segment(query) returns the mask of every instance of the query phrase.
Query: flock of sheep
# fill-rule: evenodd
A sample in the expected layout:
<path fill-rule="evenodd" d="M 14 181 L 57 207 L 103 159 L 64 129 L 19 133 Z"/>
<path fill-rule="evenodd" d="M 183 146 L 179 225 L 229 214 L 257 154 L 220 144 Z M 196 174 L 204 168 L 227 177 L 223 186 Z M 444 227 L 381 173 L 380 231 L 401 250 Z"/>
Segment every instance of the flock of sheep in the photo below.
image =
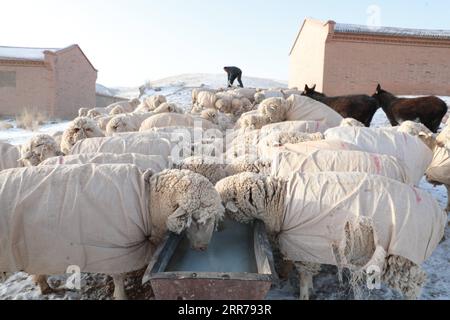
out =
<path fill-rule="evenodd" d="M 245 89 L 215 90 L 199 88 L 192 91 L 192 110 L 187 113 L 160 95 L 118 103 L 105 108 L 81 109 L 66 131 L 52 136 L 39 134 L 20 147 L 0 142 L 0 195 L 2 206 L 0 218 L 0 272 L 24 271 L 34 276 L 43 293 L 51 291 L 46 279 L 46 274 L 64 274 L 69 265 L 81 266 L 82 272 L 113 274 L 116 299 L 125 299 L 124 274 L 143 268 L 168 232 L 186 233 L 194 250 L 206 250 L 215 230 L 225 216 L 243 223 L 262 220 L 288 265 L 294 265 L 300 273 L 300 298 L 308 300 L 313 278 L 324 264 L 350 270 L 355 282 L 364 278 L 372 270 L 378 270 L 382 281 L 408 298 L 417 298 L 427 276 L 420 266 L 431 255 L 442 239 L 447 222 L 447 215 L 432 196 L 416 187 L 424 175 L 432 184 L 443 184 L 450 190 L 450 130 L 448 126 L 438 136 L 421 124 L 407 121 L 396 127 L 370 129 L 354 119 L 345 119 L 326 105 L 305 96 L 298 89 Z"/>

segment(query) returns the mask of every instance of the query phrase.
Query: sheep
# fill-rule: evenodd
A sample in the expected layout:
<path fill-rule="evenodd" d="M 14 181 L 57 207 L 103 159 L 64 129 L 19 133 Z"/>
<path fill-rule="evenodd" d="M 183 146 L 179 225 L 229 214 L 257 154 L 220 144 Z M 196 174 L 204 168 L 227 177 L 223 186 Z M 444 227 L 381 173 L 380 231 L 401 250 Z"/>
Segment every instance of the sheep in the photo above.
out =
<path fill-rule="evenodd" d="M 166 158 L 171 155 L 172 145 L 167 139 L 162 138 L 157 134 L 148 134 L 146 135 L 135 135 L 119 136 L 87 139 L 80 141 L 75 145 L 73 146 L 68 155 L 100 153 L 110 153 L 119 154 L 134 153 L 146 155 L 159 155 Z"/>
<path fill-rule="evenodd" d="M 65 154 L 69 154 L 71 149 L 78 141 L 89 138 L 100 137 L 104 137 L 103 133 L 100 129 L 95 121 L 87 117 L 80 117 L 73 120 L 63 134 L 61 144 L 61 151 Z"/>
<path fill-rule="evenodd" d="M 178 126 L 191 128 L 196 127 L 203 128 L 204 130 L 217 129 L 219 128 L 216 125 L 202 118 L 196 117 L 186 114 L 178 114 L 173 113 L 169 114 L 162 114 L 156 115 L 144 121 L 141 126 L 139 131 L 141 132 L 163 127 Z"/>
<path fill-rule="evenodd" d="M 164 103 L 168 102 L 167 101 L 166 97 L 162 95 L 156 95 L 148 97 L 145 99 L 145 103 L 148 108 L 148 111 L 153 111 L 158 108 L 158 107 Z"/>
<path fill-rule="evenodd" d="M 115 133 L 122 132 L 138 132 L 143 122 L 149 118 L 155 115 L 152 111 L 151 113 L 131 113 L 117 116 L 111 119 L 108 123 L 106 127 L 106 133 L 109 137 Z"/>
<path fill-rule="evenodd" d="M 286 114 L 288 110 L 288 105 L 287 101 L 283 98 L 270 98 L 265 100 L 260 104 L 259 109 L 259 113 L 267 119 L 271 123 L 277 123 L 282 122 L 287 120 Z"/>
<path fill-rule="evenodd" d="M 417 298 L 426 279 L 426 274 L 420 267 L 424 260 L 430 257 L 444 235 L 447 218 L 434 198 L 426 192 L 384 177 L 357 173 L 340 173 L 296 174 L 286 180 L 264 175 L 251 173 L 243 173 L 222 180 L 216 186 L 228 215 L 237 222 L 248 223 L 256 219 L 263 220 L 269 233 L 275 238 L 285 258 L 294 262 L 300 273 L 300 299 L 308 299 L 313 276 L 322 264 L 337 265 L 340 269 L 349 268 L 355 281 L 375 266 L 378 270 L 382 280 L 392 288 L 398 290 L 410 299 Z M 376 195 L 365 190 L 377 190 Z"/>
<path fill-rule="evenodd" d="M 197 100 L 196 104 L 204 109 L 215 109 L 216 107 L 217 98 L 216 93 L 207 91 L 203 91 L 198 93 Z"/>
<path fill-rule="evenodd" d="M 218 92 L 217 90 L 206 88 L 197 88 L 192 90 L 192 104 L 197 104 L 197 102 L 198 96 L 200 92 L 209 92 L 214 93 Z"/>
<path fill-rule="evenodd" d="M 88 113 L 90 109 L 88 108 L 80 108 L 78 112 L 78 116 L 81 117 L 87 117 L 88 115 Z"/>
<path fill-rule="evenodd" d="M 190 157 L 183 160 L 179 163 L 175 165 L 175 168 L 182 170 L 188 170 L 199 174 L 205 177 L 214 185 L 226 177 L 227 177 L 227 173 L 225 171 L 225 165 L 221 164 L 218 158 L 208 157 L 197 157 L 193 156 L 195 157 Z"/>
<path fill-rule="evenodd" d="M 248 172 L 260 174 L 270 175 L 272 166 L 272 162 L 269 160 L 264 160 L 258 159 L 254 161 L 249 161 L 249 159 L 246 155 L 232 160 L 225 168 L 226 176 L 233 176 L 241 173 Z"/>
<path fill-rule="evenodd" d="M 113 108 L 109 114 L 111 116 L 119 115 L 121 114 L 125 114 L 126 112 L 125 108 L 121 106 L 117 106 Z"/>
<path fill-rule="evenodd" d="M 286 121 L 267 125 L 261 128 L 261 131 L 265 133 L 269 133 L 278 131 L 312 133 L 325 133 L 329 129 L 324 123 L 317 121 Z"/>
<path fill-rule="evenodd" d="M 105 153 L 97 153 L 93 154 L 81 154 L 66 156 L 52 157 L 40 163 L 39 166 L 75 165 L 84 164 L 134 164 L 143 171 L 150 170 L 155 173 L 158 173 L 171 167 L 171 165 L 168 160 L 158 155 L 150 155 L 152 156 L 132 153 L 121 154 Z"/>
<path fill-rule="evenodd" d="M 271 122 L 270 121 L 266 116 L 260 115 L 258 111 L 250 111 L 250 112 L 243 114 L 238 121 L 236 125 L 235 129 L 252 130 L 259 130 Z"/>
<path fill-rule="evenodd" d="M 32 166 L 36 166 L 47 159 L 53 157 L 58 156 L 62 154 L 54 138 L 48 135 L 44 134 L 38 134 L 33 137 L 27 142 L 21 146 L 21 156 L 20 160 L 26 167 Z"/>
<path fill-rule="evenodd" d="M 309 141 L 319 141 L 324 139 L 324 135 L 321 133 L 311 133 L 313 134 L 298 132 L 281 131 L 279 132 L 275 132 L 268 134 L 258 143 L 258 147 L 262 149 L 261 154 L 264 155 L 270 148 L 282 146 L 286 144 L 296 144 Z M 264 136 L 265 132 L 261 131 Z"/>
<path fill-rule="evenodd" d="M 200 116 L 201 118 L 208 121 L 217 126 L 220 130 L 224 131 L 233 129 L 235 124 L 232 118 L 222 113 L 212 109 L 203 110 Z"/>
<path fill-rule="evenodd" d="M 450 149 L 436 145 L 433 151 L 433 158 L 432 162 L 428 168 L 426 172 L 426 177 L 428 182 L 434 185 L 443 185 L 446 187 L 448 195 L 448 199 L 446 211 L 450 213 Z"/>
<path fill-rule="evenodd" d="M 104 108 L 106 114 L 108 114 L 114 109 L 117 107 L 121 107 L 125 112 L 126 114 L 127 112 L 129 113 L 134 111 L 139 105 L 141 103 L 139 99 L 136 98 L 128 101 L 122 101 L 114 103 Z"/>
<path fill-rule="evenodd" d="M 411 177 L 414 184 L 417 186 L 422 179 L 426 170 L 431 163 L 433 156 L 432 150 L 424 143 L 422 135 L 418 137 L 401 132 L 393 132 L 379 129 L 352 127 L 338 127 L 328 130 L 325 134 L 325 140 L 339 140 L 357 145 L 363 151 L 393 156 L 397 158 L 405 164 L 409 176 Z"/>
<path fill-rule="evenodd" d="M 20 160 L 21 156 L 21 154 L 20 147 L 14 146 L 8 143 L 0 142 L 0 171 L 7 169 L 14 168 L 22 166 L 22 164 Z"/>
<path fill-rule="evenodd" d="M 400 132 L 409 134 L 415 136 L 423 135 L 427 135 L 432 136 L 433 132 L 426 127 L 426 126 L 421 123 L 419 123 L 411 121 L 404 121 L 399 127 L 397 131 Z"/>
<path fill-rule="evenodd" d="M 64 132 L 62 131 L 56 131 L 58 132 L 54 132 L 51 136 L 55 141 L 58 147 L 58 149 L 60 149 L 62 138 Z"/>
<path fill-rule="evenodd" d="M 283 90 L 273 89 L 268 89 L 270 90 L 265 90 L 258 92 L 254 95 L 254 99 L 257 104 L 261 103 L 264 100 L 271 98 L 285 98 L 285 96 L 282 91 Z"/>
<path fill-rule="evenodd" d="M 124 274 L 143 269 L 169 231 L 178 234 L 186 232 L 191 245 L 196 250 L 205 251 L 215 229 L 223 217 L 224 211 L 220 197 L 212 184 L 205 177 L 186 170 L 166 170 L 156 175 L 149 171 L 144 173 L 134 165 L 78 165 L 8 170 L 0 173 L 0 183 L 2 187 L 1 202 L 6 204 L 8 210 L 2 210 L 1 247 L 7 249 L 0 252 L 0 270 L 7 272 L 23 271 L 35 274 L 65 274 L 68 263 L 80 266 L 82 272 L 112 274 L 115 286 L 114 295 L 116 299 L 125 299 Z M 50 291 L 45 276 L 38 276 L 39 285 L 44 292 Z M 9 242 L 17 240 L 24 245 L 8 246 Z M 106 222 L 111 227 L 98 232 Z M 51 195 L 51 201 L 41 195 Z M 30 218 L 33 223 L 21 223 Z M 22 231 L 17 239 L 17 227 Z M 16 217 L 21 219 L 11 219 L 7 216 Z M 68 194 L 77 195 L 73 199 Z"/>
<path fill-rule="evenodd" d="M 263 92 L 257 92 L 254 96 L 254 100 L 256 104 L 259 104 L 266 99 L 266 98 Z"/>
<path fill-rule="evenodd" d="M 94 120 L 96 120 L 99 127 L 103 132 L 106 132 L 107 126 L 110 121 L 116 116 L 113 115 L 109 115 L 111 116 L 104 116 L 98 117 Z"/>
<path fill-rule="evenodd" d="M 229 92 L 232 94 L 243 98 L 244 98 L 248 99 L 251 103 L 254 102 L 254 98 L 256 93 L 257 93 L 256 89 L 250 88 L 242 88 L 238 89 L 235 89 Z"/>
<path fill-rule="evenodd" d="M 447 125 L 437 137 L 436 140 L 439 145 L 450 149 L 450 119 L 447 123 Z"/>
<path fill-rule="evenodd" d="M 355 119 L 351 118 L 345 118 L 341 123 L 340 127 L 365 127 L 365 125 L 359 121 Z"/>
<path fill-rule="evenodd" d="M 168 113 L 176 113 L 183 114 L 184 112 L 182 109 L 175 104 L 173 103 L 168 103 L 166 102 L 162 104 L 152 112 L 155 114 Z"/>
<path fill-rule="evenodd" d="M 106 116 L 110 113 L 108 112 L 107 112 L 105 108 L 94 108 L 89 110 L 86 117 L 93 119 L 94 119 L 101 116 Z"/>
<path fill-rule="evenodd" d="M 285 99 L 291 98 L 290 97 L 290 96 L 295 95 L 302 95 L 303 92 L 299 90 L 297 89 L 299 88 L 294 88 L 290 89 L 287 89 L 281 90 L 283 94 Z"/>

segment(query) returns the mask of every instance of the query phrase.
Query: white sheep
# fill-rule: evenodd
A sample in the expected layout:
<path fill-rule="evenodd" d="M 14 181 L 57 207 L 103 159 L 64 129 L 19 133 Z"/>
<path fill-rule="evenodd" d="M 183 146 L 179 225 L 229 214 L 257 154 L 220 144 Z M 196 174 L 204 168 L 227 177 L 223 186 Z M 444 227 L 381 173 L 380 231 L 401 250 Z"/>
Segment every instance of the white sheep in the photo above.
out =
<path fill-rule="evenodd" d="M 269 98 L 260 103 L 258 110 L 261 115 L 268 119 L 269 123 L 277 123 L 282 122 L 287 120 L 287 114 L 289 106 L 287 101 L 283 98 Z"/>
<path fill-rule="evenodd" d="M 116 116 L 109 121 L 106 127 L 106 133 L 109 137 L 115 133 L 126 132 L 138 132 L 143 122 L 149 118 L 155 115 L 152 111 L 149 113 L 132 113 L 120 115 Z"/>
<path fill-rule="evenodd" d="M 268 124 L 270 124 L 270 120 L 266 117 L 262 115 L 257 111 L 251 111 L 242 115 L 238 121 L 236 125 L 235 129 L 252 130 L 258 130 L 262 128 Z"/>
<path fill-rule="evenodd" d="M 196 105 L 195 104 L 197 103 L 197 99 L 200 92 L 210 92 L 214 93 L 218 92 L 217 90 L 206 88 L 196 88 L 192 90 L 192 104 Z"/>
<path fill-rule="evenodd" d="M 148 134 L 146 135 L 130 135 L 109 137 L 85 139 L 74 145 L 70 151 L 70 155 L 100 153 L 108 153 L 121 154 L 134 153 L 146 155 L 159 155 L 166 158 L 171 155 L 172 145 L 169 140 L 162 138 L 157 134 L 152 135 Z"/>
<path fill-rule="evenodd" d="M 87 117 L 80 117 L 73 120 L 63 134 L 61 144 L 61 151 L 65 154 L 69 154 L 72 147 L 79 141 L 89 138 L 100 137 L 104 137 L 104 135 L 95 121 Z"/>
<path fill-rule="evenodd" d="M 133 165 L 89 165 L 63 166 L 7 170 L 0 173 L 1 203 L 7 203 L 7 210 L 1 210 L 1 239 L 0 266 L 1 272 L 12 272 L 23 271 L 34 274 L 65 274 L 68 265 L 78 265 L 82 272 L 112 274 L 115 285 L 114 298 L 125 299 L 124 274 L 143 269 L 168 231 L 178 234 L 186 232 L 192 247 L 197 250 L 206 250 L 215 229 L 225 213 L 220 197 L 214 187 L 205 177 L 186 170 L 168 170 L 153 175 L 148 171 L 144 173 Z M 44 275 L 35 278 L 44 293 L 50 291 Z M 7 246 L 12 241 L 20 241 L 23 245 Z M 20 235 L 16 233 L 17 227 L 21 230 Z M 50 200 L 42 195 L 50 195 Z M 33 223 L 24 223 L 30 219 Z M 105 223 L 110 227 L 104 229 Z"/>
<path fill-rule="evenodd" d="M 433 159 L 431 163 L 426 172 L 426 177 L 428 181 L 432 184 L 437 185 L 443 185 L 446 187 L 448 195 L 446 212 L 450 212 L 450 149 L 444 147 L 436 146 L 433 150 Z"/>
<path fill-rule="evenodd" d="M 418 136 L 422 135 L 427 136 L 425 135 L 432 136 L 433 132 L 426 127 L 426 126 L 421 123 L 419 123 L 411 121 L 405 121 L 398 127 L 397 131 L 402 133 L 406 133 L 414 136 Z"/>
<path fill-rule="evenodd" d="M 447 218 L 434 198 L 428 193 L 385 177 L 354 173 L 295 174 L 288 180 L 251 173 L 244 173 L 220 181 L 216 186 L 229 216 L 239 222 L 248 223 L 256 219 L 263 220 L 269 233 L 274 236 L 286 260 L 294 261 L 300 272 L 300 299 L 308 299 L 313 276 L 321 264 L 337 265 L 341 269 L 348 268 L 356 280 L 377 269 L 383 282 L 402 293 L 408 298 L 417 298 L 426 279 L 426 274 L 419 266 L 430 257 L 444 235 Z"/>
<path fill-rule="evenodd" d="M 8 143 L 0 142 L 0 171 L 7 169 L 13 168 L 20 167 L 23 165 L 20 160 L 21 156 L 20 147 L 14 146 Z"/>
<path fill-rule="evenodd" d="M 365 125 L 359 121 L 355 119 L 351 118 L 346 118 L 343 120 L 342 121 L 340 126 L 343 127 L 365 127 Z"/>
<path fill-rule="evenodd" d="M 103 108 L 106 114 L 108 114 L 115 108 L 119 106 L 120 107 L 127 113 L 133 112 L 138 106 L 141 103 L 139 99 L 131 99 L 133 100 L 126 101 L 122 101 L 114 103 L 104 108 Z"/>
<path fill-rule="evenodd" d="M 329 129 L 324 123 L 317 121 L 286 121 L 267 125 L 261 128 L 261 131 L 265 133 L 269 133 L 278 131 L 291 132 L 315 133 L 325 133 Z"/>
<path fill-rule="evenodd" d="M 176 113 L 183 114 L 184 112 L 183 110 L 174 103 L 168 103 L 166 102 L 162 104 L 152 112 L 155 114 L 168 113 Z"/>
<path fill-rule="evenodd" d="M 193 156 L 195 157 L 190 157 L 183 160 L 180 163 L 176 164 L 176 168 L 182 170 L 188 170 L 199 174 L 207 178 L 214 185 L 221 180 L 228 176 L 225 170 L 225 166 L 221 163 L 219 158 L 211 157 L 203 157 Z"/>
<path fill-rule="evenodd" d="M 21 146 L 21 156 L 20 161 L 26 166 L 36 166 L 47 159 L 53 157 L 57 156 L 62 155 L 61 151 L 54 138 L 46 134 L 38 134 L 33 137 L 27 142 Z"/>
<path fill-rule="evenodd" d="M 88 113 L 90 109 L 88 108 L 80 108 L 78 112 L 78 116 L 81 117 L 87 117 L 88 115 Z"/>
<path fill-rule="evenodd" d="M 191 115 L 185 114 L 180 114 L 172 113 L 170 114 L 164 114 L 154 115 L 153 117 L 149 118 L 143 122 L 140 128 L 140 132 L 151 130 L 155 128 L 167 127 L 171 127 L 175 126 L 180 127 L 186 127 L 191 128 L 195 127 L 202 128 L 205 130 L 218 129 L 216 125 L 207 120 L 200 117 L 195 117 Z"/>
<path fill-rule="evenodd" d="M 389 131 L 382 129 L 365 128 L 355 127 L 336 127 L 325 132 L 325 140 L 339 140 L 356 145 L 363 151 L 373 153 L 389 155 L 397 158 L 405 164 L 409 177 L 411 177 L 414 184 L 417 185 L 422 179 L 426 170 L 431 163 L 433 156 L 432 150 L 424 143 L 422 139 L 427 137 L 418 136 L 420 137 L 413 136 L 403 132 Z"/>
<path fill-rule="evenodd" d="M 104 116 L 98 117 L 94 120 L 96 120 L 99 127 L 103 132 L 106 132 L 107 126 L 110 121 L 116 116 L 114 115 L 110 115 L 108 116 Z"/>
<path fill-rule="evenodd" d="M 145 100 L 145 105 L 148 107 L 148 111 L 153 111 L 158 108 L 158 107 L 164 103 L 168 102 L 167 101 L 166 97 L 162 95 L 156 95 L 148 97 Z"/>
<path fill-rule="evenodd" d="M 109 112 L 104 108 L 94 108 L 89 110 L 86 117 L 93 119 L 97 118 L 98 117 L 105 116 L 109 115 Z"/>
<path fill-rule="evenodd" d="M 196 104 L 204 109 L 215 109 L 216 107 L 217 97 L 215 92 L 203 91 L 202 91 L 198 93 L 197 100 Z"/>
<path fill-rule="evenodd" d="M 113 116 L 127 113 L 127 112 L 124 107 L 120 106 L 117 106 L 113 108 L 109 114 L 111 116 Z"/>
<path fill-rule="evenodd" d="M 171 167 L 171 165 L 167 159 L 159 155 L 145 155 L 133 153 L 122 154 L 104 153 L 94 153 L 92 154 L 81 154 L 65 156 L 61 156 L 49 158 L 41 163 L 40 166 L 74 165 L 87 164 L 131 164 L 135 165 L 143 171 L 150 170 L 155 173 L 158 173 Z"/>

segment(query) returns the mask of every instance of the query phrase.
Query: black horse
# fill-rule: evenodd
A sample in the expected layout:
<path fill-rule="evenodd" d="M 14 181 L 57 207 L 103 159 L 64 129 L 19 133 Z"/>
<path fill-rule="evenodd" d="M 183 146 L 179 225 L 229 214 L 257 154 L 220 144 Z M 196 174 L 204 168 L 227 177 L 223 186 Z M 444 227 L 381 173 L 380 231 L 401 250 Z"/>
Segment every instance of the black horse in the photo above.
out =
<path fill-rule="evenodd" d="M 367 95 L 350 95 L 344 96 L 328 97 L 322 93 L 315 91 L 316 85 L 310 88 L 306 84 L 303 95 L 325 104 L 345 118 L 352 118 L 357 120 L 364 124 L 366 127 L 370 127 L 373 118 L 379 107 L 377 100 Z"/>
<path fill-rule="evenodd" d="M 419 121 L 422 123 L 433 132 L 436 133 L 440 126 L 443 119 L 447 113 L 448 109 L 447 104 L 442 100 L 437 97 L 433 96 L 414 98 L 399 98 L 392 94 L 382 89 L 379 83 L 376 92 L 373 96 L 378 102 L 386 114 L 392 126 L 396 126 L 405 121 Z"/>

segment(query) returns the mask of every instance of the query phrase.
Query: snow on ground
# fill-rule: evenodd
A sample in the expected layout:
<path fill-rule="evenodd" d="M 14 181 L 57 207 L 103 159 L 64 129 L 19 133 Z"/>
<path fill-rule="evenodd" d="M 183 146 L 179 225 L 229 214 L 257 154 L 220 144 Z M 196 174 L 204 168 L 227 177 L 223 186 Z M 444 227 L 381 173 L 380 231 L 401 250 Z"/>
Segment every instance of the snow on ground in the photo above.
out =
<path fill-rule="evenodd" d="M 16 145 L 22 144 L 27 141 L 33 136 L 40 133 L 50 134 L 51 135 L 57 132 L 64 131 L 67 127 L 70 121 L 48 123 L 39 127 L 38 131 L 34 131 L 17 128 L 14 119 L 1 120 L 14 126 L 14 128 L 6 130 L 0 130 L 0 141 L 7 142 L 11 144 Z"/>
<path fill-rule="evenodd" d="M 85 299 L 92 300 L 112 298 L 112 281 L 110 277 L 103 275 L 88 275 L 84 274 L 82 278 L 83 288 L 81 292 L 68 291 L 42 296 L 32 281 L 29 275 L 22 273 L 12 275 L 5 283 L 0 284 L 0 300 L 7 299 L 48 300 L 64 300 Z M 428 281 L 424 288 L 421 299 L 426 300 L 450 300 L 450 227 L 447 227 L 445 239 L 427 262 L 422 266 L 428 274 Z M 192 88 L 203 85 L 214 88 L 223 87 L 226 82 L 223 75 L 205 75 L 197 74 L 168 78 L 153 82 L 152 86 L 158 90 L 148 90 L 145 95 L 160 94 L 166 95 L 169 102 L 174 102 L 188 110 L 190 105 Z M 315 291 L 311 298 L 318 300 L 345 300 L 354 298 L 348 284 L 339 284 L 336 268 L 325 266 L 319 276 L 315 277 Z M 269 294 L 268 299 L 275 300 L 290 300 L 298 298 L 298 282 L 294 270 L 289 280 L 275 284 Z M 0 141 L 5 140 L 11 143 L 19 144 L 30 138 L 35 132 L 15 128 L 13 129 L 0 131 Z M 131 298 L 149 299 L 149 289 L 139 285 L 139 276 L 127 280 L 127 287 Z M 448 200 L 445 187 L 433 187 L 424 178 L 419 187 L 428 191 L 434 195 L 444 209 Z M 365 293 L 364 299 L 383 300 L 401 299 L 400 295 L 388 288 L 384 287 L 380 290 Z M 284 87 L 285 83 L 262 79 L 244 79 L 244 84 L 256 87 Z M 67 126 L 68 122 L 43 125 L 38 132 L 51 133 L 64 130 Z M 374 127 L 382 127 L 389 126 L 389 122 L 381 108 L 375 116 L 372 125 Z M 54 287 L 58 287 L 66 280 L 65 276 L 50 277 L 50 282 Z M 138 96 L 138 90 L 131 95 L 134 89 L 129 88 L 120 90 L 116 88 L 117 95 L 130 94 L 130 98 Z M 450 97 L 443 97 L 449 104 Z M 13 124 L 12 120 L 6 121 Z"/>

